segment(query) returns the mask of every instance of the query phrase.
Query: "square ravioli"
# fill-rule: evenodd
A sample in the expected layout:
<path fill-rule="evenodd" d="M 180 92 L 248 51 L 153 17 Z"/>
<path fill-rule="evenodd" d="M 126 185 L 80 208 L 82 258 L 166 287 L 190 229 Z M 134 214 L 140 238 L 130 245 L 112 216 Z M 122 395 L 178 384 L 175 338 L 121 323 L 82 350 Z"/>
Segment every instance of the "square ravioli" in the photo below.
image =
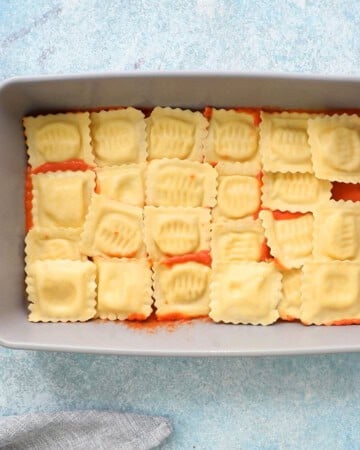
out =
<path fill-rule="evenodd" d="M 170 265 L 159 263 L 155 263 L 154 268 L 154 293 L 157 318 L 161 320 L 206 316 L 209 312 L 209 286 L 211 269 L 206 265 L 193 261 L 189 261 L 183 263 Z"/>
<path fill-rule="evenodd" d="M 60 162 L 77 159 L 82 160 L 89 164 L 93 164 L 94 160 L 91 147 L 90 128 L 90 122 L 89 113 L 86 112 L 82 113 L 70 113 L 41 115 L 34 117 L 25 117 L 23 121 L 29 158 L 29 164 L 34 168 L 48 162 Z"/>
<path fill-rule="evenodd" d="M 282 272 L 282 297 L 278 307 L 280 318 L 286 321 L 292 321 L 300 318 L 301 296 L 302 274 L 302 269 L 294 269 Z"/>
<path fill-rule="evenodd" d="M 143 210 L 137 207 L 120 203 L 98 194 L 94 194 L 91 202 L 81 238 L 80 250 L 88 256 L 133 257 L 144 257 L 146 254 L 143 238 Z"/>
<path fill-rule="evenodd" d="M 165 159 L 151 161 L 148 167 L 147 174 L 147 204 L 157 206 L 173 206 L 196 207 L 213 207 L 215 204 L 217 180 L 217 173 L 215 169 L 208 164 L 195 161 L 188 161 L 176 159 Z"/>
<path fill-rule="evenodd" d="M 218 263 L 226 263 L 246 261 L 260 261 L 262 257 L 264 241 L 264 231 L 259 221 L 248 219 L 249 220 L 233 221 L 230 222 L 226 221 L 214 222 L 212 229 L 212 233 L 211 246 L 214 265 Z"/>
<path fill-rule="evenodd" d="M 328 201 L 331 195 L 331 182 L 317 179 L 313 174 L 307 173 L 265 173 L 263 177 L 262 198 L 263 206 L 270 209 L 275 210 L 294 212 L 312 212 L 320 203 Z"/>
<path fill-rule="evenodd" d="M 208 135 L 205 148 L 205 160 L 211 163 L 216 163 L 220 161 L 243 162 L 256 161 L 259 165 L 258 142 L 258 128 L 255 113 L 232 110 L 216 109 L 212 109 Z"/>
<path fill-rule="evenodd" d="M 305 264 L 303 268 L 302 297 L 300 320 L 307 325 L 313 324 L 318 325 L 343 325 L 355 323 L 360 324 L 360 263 L 352 262 L 335 261 L 331 262 L 314 262 Z"/>
<path fill-rule="evenodd" d="M 271 172 L 313 172 L 310 147 L 308 140 L 307 128 L 308 120 L 312 115 L 304 113 L 287 112 L 275 113 L 268 113 L 262 112 L 261 114 L 259 151 L 261 156 L 264 170 Z"/>
<path fill-rule="evenodd" d="M 30 302 L 29 308 L 30 312 L 29 316 L 29 320 L 33 322 L 66 322 L 85 321 L 94 317 L 96 300 L 95 301 L 96 285 L 95 279 L 96 273 L 95 266 L 92 262 L 88 261 L 52 260 L 38 260 L 28 265 L 26 281 L 28 297 Z"/>
<path fill-rule="evenodd" d="M 55 259 L 82 260 L 87 260 L 86 256 L 82 255 L 79 248 L 81 229 L 61 228 L 40 228 L 32 228 L 28 233 L 25 239 L 25 244 L 26 264 L 30 263 L 36 260 Z"/>
<path fill-rule="evenodd" d="M 145 240 L 148 252 L 151 258 L 157 261 L 166 256 L 175 256 L 199 252 L 203 250 L 208 250 L 210 245 L 210 210 L 205 208 L 165 207 L 161 207 L 145 206 Z"/>
<path fill-rule="evenodd" d="M 295 214 L 274 212 L 262 210 L 259 215 L 264 228 L 268 246 L 272 255 L 282 267 L 288 269 L 301 267 L 305 262 L 312 258 L 313 242 L 313 216 L 311 213 L 303 214 Z"/>
<path fill-rule="evenodd" d="M 218 186 L 217 205 L 212 212 L 215 219 L 221 218 L 227 220 L 241 219 L 250 216 L 255 216 L 260 208 L 261 198 L 261 192 L 260 183 L 257 174 L 257 167 L 250 163 L 243 165 L 236 163 L 224 163 L 220 162 L 216 167 L 218 174 Z"/>
<path fill-rule="evenodd" d="M 344 114 L 331 116 L 319 117 L 309 120 L 308 130 L 315 175 L 319 178 L 334 181 L 353 183 L 360 183 L 360 117 L 356 115 L 348 115 Z"/>
<path fill-rule="evenodd" d="M 331 202 L 318 207 L 314 213 L 314 256 L 317 261 L 347 260 L 356 261 L 360 261 L 360 204 L 356 202 L 330 201 Z"/>
<path fill-rule="evenodd" d="M 102 111 L 90 114 L 91 122 L 91 129 L 93 149 L 97 166 L 106 166 L 145 162 L 146 158 L 146 138 L 144 114 L 140 111 L 131 107 L 121 109 L 108 111 Z"/>
<path fill-rule="evenodd" d="M 117 320 L 144 320 L 152 313 L 152 272 L 146 259 L 105 259 L 96 257 L 95 261 L 97 268 L 97 280 L 98 284 L 97 295 L 97 317 L 102 319 Z"/>
<path fill-rule="evenodd" d="M 96 169 L 97 181 L 96 188 L 96 192 L 117 201 L 128 204 L 140 207 L 144 207 L 145 195 L 145 179 L 145 164 L 128 164 L 120 166 L 105 167 Z"/>
<path fill-rule="evenodd" d="M 32 176 L 33 192 L 32 213 L 34 226 L 49 227 L 77 228 L 82 227 L 86 216 L 91 197 L 94 191 L 95 183 L 95 175 L 93 171 L 66 171 L 62 172 L 54 172 L 40 173 Z"/>
<path fill-rule="evenodd" d="M 268 325 L 275 322 L 279 318 L 279 314 L 277 308 L 281 298 L 281 273 L 276 270 L 273 263 L 257 262 L 236 262 L 238 263 L 222 264 L 213 269 L 213 275 L 210 290 L 210 317 L 216 322 L 221 322 L 239 324 Z"/>
<path fill-rule="evenodd" d="M 208 123 L 205 117 L 199 112 L 193 112 L 189 110 L 174 109 L 167 107 L 155 107 L 147 120 L 147 136 L 149 160 L 163 158 L 176 158 L 202 161 L 204 141 L 207 135 L 207 129 Z"/>

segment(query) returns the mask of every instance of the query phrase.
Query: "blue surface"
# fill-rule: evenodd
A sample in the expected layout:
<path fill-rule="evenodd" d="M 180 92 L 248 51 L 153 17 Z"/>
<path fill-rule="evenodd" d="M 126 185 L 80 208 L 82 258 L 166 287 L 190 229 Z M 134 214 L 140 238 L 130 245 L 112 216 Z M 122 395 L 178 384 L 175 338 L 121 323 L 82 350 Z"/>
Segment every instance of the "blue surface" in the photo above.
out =
<path fill-rule="evenodd" d="M 308 449 L 312 448 L 343 449 L 359 448 L 360 432 L 360 354 L 300 357 L 214 359 L 154 358 L 137 358 L 43 353 L 0 349 L 0 414 L 17 414 L 29 411 L 87 408 L 113 409 L 166 415 L 173 421 L 175 432 L 165 449 Z M 35 1 L 0 0 L 0 78 L 26 74 L 157 69 L 223 69 L 261 71 L 291 71 L 313 73 L 360 74 L 360 6 L 357 0 L 228 1 L 224 0 L 172 1 L 89 1 L 73 0 Z"/>

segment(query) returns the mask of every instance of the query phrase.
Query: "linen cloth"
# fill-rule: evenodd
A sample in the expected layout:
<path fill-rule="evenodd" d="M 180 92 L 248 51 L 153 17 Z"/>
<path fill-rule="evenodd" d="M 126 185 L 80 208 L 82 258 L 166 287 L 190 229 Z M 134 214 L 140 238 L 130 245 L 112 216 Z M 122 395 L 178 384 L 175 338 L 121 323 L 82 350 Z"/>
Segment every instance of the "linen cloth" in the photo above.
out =
<path fill-rule="evenodd" d="M 0 449 L 23 450 L 33 449 L 40 450 L 78 450 L 82 449 L 95 450 L 109 449 L 134 450 L 145 450 L 157 447 L 171 434 L 172 428 L 169 420 L 163 417 L 111 412 L 90 411 L 61 412 L 36 414 L 34 413 L 16 416 L 6 416 L 0 418 Z"/>

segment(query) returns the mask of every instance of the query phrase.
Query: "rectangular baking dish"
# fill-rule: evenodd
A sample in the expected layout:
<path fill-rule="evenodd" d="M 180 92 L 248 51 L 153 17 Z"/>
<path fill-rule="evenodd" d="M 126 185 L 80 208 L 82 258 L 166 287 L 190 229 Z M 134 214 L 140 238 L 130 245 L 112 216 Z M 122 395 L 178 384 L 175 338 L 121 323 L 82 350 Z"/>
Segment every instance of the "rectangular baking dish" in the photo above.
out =
<path fill-rule="evenodd" d="M 185 355 L 189 356 L 297 354 L 329 352 L 347 352 L 360 350 L 360 329 L 356 326 L 328 327 L 306 327 L 299 324 L 280 323 L 267 327 L 223 325 L 200 321 L 176 327 L 171 332 L 166 328 L 159 328 L 151 331 L 130 328 L 123 324 L 90 322 L 81 324 L 36 324 L 27 322 L 27 311 L 24 290 L 24 257 L 23 253 L 24 221 L 23 201 L 26 155 L 21 120 L 25 114 L 91 108 L 100 106 L 127 105 L 146 107 L 165 105 L 200 109 L 207 105 L 227 107 L 236 106 L 275 106 L 284 108 L 311 109 L 356 108 L 360 106 L 360 78 L 325 78 L 301 76 L 224 73 L 135 73 L 19 78 L 6 81 L 0 85 L 0 187 L 1 209 L 0 232 L 1 245 L 0 264 L 0 344 L 15 348 L 119 354 L 156 355 Z"/>

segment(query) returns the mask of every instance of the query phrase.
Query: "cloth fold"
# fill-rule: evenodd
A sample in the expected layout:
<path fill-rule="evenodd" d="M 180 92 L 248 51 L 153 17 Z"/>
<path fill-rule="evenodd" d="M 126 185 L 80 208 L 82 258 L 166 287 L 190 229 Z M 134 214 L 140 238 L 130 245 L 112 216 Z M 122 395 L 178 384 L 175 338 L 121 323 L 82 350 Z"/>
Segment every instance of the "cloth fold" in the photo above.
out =
<path fill-rule="evenodd" d="M 163 417 L 111 412 L 92 411 L 75 411 L 37 414 L 33 413 L 19 416 L 6 416 L 0 418 L 0 448 L 12 450 L 63 450 L 78 450 L 82 449 L 93 450 L 111 449 L 132 450 L 145 450 L 157 447 L 171 434 L 172 428 L 169 420 Z"/>

